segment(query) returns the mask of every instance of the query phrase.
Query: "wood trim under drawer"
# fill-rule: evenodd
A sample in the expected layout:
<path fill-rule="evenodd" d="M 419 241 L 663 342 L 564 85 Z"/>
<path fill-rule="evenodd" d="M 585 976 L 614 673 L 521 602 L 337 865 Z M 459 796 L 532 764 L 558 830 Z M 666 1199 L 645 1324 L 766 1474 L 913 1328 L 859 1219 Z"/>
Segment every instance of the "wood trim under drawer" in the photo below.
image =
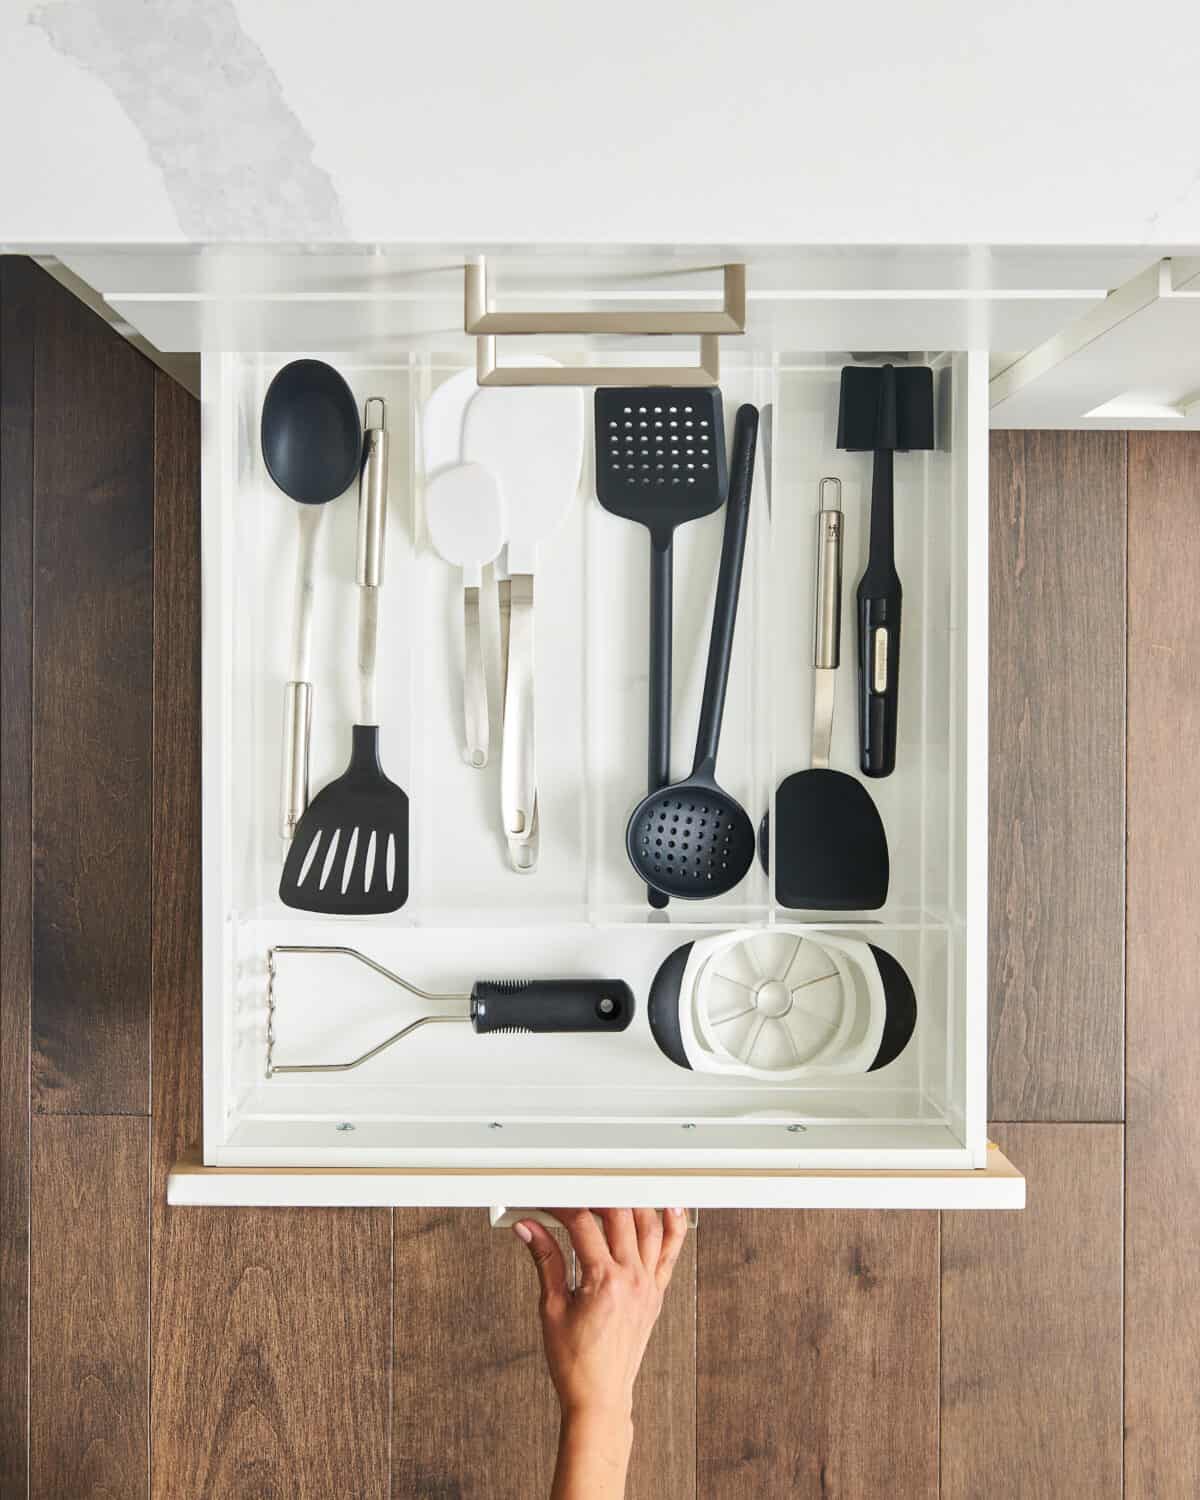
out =
<path fill-rule="evenodd" d="M 244 1167 L 205 1166 L 195 1151 L 175 1163 L 168 1178 L 168 1202 L 176 1205 L 281 1206 L 489 1206 L 497 1202 L 537 1202 L 552 1181 L 555 1206 L 590 1206 L 600 1201 L 615 1206 L 655 1206 L 681 1198 L 694 1207 L 1017 1209 L 1025 1207 L 1025 1178 L 993 1143 L 989 1143 L 985 1168 L 944 1170 L 739 1169 L 536 1168 Z"/>

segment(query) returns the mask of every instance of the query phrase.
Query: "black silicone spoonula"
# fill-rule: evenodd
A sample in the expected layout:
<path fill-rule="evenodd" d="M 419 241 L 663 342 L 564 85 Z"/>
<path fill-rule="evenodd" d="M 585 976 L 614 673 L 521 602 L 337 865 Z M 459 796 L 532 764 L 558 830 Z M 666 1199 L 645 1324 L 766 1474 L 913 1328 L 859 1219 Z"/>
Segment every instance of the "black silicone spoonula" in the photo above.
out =
<path fill-rule="evenodd" d="M 673 537 L 676 526 L 712 514 L 724 502 L 727 480 L 722 397 L 719 389 L 648 388 L 597 388 L 595 395 L 596 494 L 600 505 L 610 513 L 648 527 L 650 542 L 648 793 L 661 789 L 670 779 L 670 746 L 673 590 Z M 652 887 L 647 892 L 652 907 L 666 906 L 667 896 Z"/>
<path fill-rule="evenodd" d="M 632 865 L 647 885 L 669 897 L 701 899 L 722 895 L 743 879 L 755 856 L 755 831 L 746 811 L 714 778 L 728 680 L 749 515 L 758 424 L 758 409 L 747 403 L 736 414 L 723 539 L 693 772 L 686 780 L 650 793 L 636 808 L 627 825 L 626 846 Z"/>
<path fill-rule="evenodd" d="M 870 778 L 891 775 L 896 763 L 902 591 L 894 559 L 894 452 L 933 448 L 933 398 L 932 371 L 928 366 L 896 367 L 844 366 L 841 376 L 837 447 L 850 451 L 870 451 L 874 453 L 868 563 L 857 589 L 860 768 Z"/>
<path fill-rule="evenodd" d="M 866 910 L 881 908 L 886 899 L 889 881 L 889 852 L 883 823 L 866 788 L 856 778 L 830 767 L 831 742 L 840 651 L 842 587 L 842 535 L 841 482 L 827 477 L 820 482 L 813 665 L 813 706 L 811 767 L 788 775 L 777 789 L 775 801 L 775 893 L 778 904 L 793 909 Z M 760 827 L 759 854 L 765 870 L 768 866 L 770 819 L 765 815 Z"/>

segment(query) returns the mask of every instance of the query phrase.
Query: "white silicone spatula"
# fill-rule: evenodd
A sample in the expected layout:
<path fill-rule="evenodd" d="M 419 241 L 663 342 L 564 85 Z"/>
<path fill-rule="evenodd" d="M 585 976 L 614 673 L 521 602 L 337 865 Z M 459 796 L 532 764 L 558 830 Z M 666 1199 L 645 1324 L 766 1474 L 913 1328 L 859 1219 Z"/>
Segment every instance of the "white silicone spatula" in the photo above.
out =
<path fill-rule="evenodd" d="M 478 387 L 475 370 L 471 368 L 459 371 L 436 386 L 422 405 L 419 426 L 422 469 L 427 480 L 441 469 L 459 463 L 462 458 L 462 437 L 464 416 L 468 404 Z"/>
<path fill-rule="evenodd" d="M 464 697 L 465 759 L 477 769 L 487 765 L 489 754 L 489 719 L 480 622 L 480 592 L 483 568 L 497 556 L 505 540 L 505 507 L 502 492 L 493 473 L 476 462 L 440 468 L 427 483 L 425 494 L 426 519 L 432 544 L 444 561 L 462 569 L 464 609 Z"/>
<path fill-rule="evenodd" d="M 561 521 L 578 493 L 584 449 L 584 403 L 582 390 L 572 387 L 488 387 L 478 390 L 468 403 L 463 426 L 463 460 L 483 465 L 499 478 L 507 511 L 506 569 L 510 582 L 511 600 L 503 727 L 501 787 L 502 814 L 512 867 L 525 872 L 537 865 L 539 841 L 534 713 L 534 581 L 537 547 Z"/>

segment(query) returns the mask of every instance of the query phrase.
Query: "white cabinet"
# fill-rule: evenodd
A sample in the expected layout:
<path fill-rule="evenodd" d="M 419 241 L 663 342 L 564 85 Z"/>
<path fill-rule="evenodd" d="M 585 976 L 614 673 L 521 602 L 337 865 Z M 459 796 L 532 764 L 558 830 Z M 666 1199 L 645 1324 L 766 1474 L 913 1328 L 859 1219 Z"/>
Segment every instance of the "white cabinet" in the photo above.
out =
<path fill-rule="evenodd" d="M 610 241 L 602 246 L 476 244 L 265 251 L 230 247 L 134 250 L 65 248 L 61 260 L 160 351 L 273 353 L 284 357 L 298 349 L 390 357 L 401 347 L 444 352 L 463 342 L 463 258 L 485 253 L 496 270 L 498 306 L 506 308 L 711 308 L 721 296 L 720 265 L 734 259 L 747 263 L 747 339 L 767 356 L 776 351 L 984 349 L 1020 353 L 1051 337 L 1149 265 L 1153 253 L 1138 249 L 1032 249 L 1008 246 L 661 246 L 630 251 Z"/>
<path fill-rule="evenodd" d="M 1181 247 L 1167 260 L 1147 248 L 1060 246 L 686 246 L 591 250 L 551 245 L 513 248 L 479 243 L 469 253 L 487 253 L 500 270 L 504 305 L 540 311 L 579 306 L 595 313 L 626 304 L 696 310 L 715 307 L 721 291 L 719 264 L 734 257 L 748 264 L 747 344 L 766 362 L 781 351 L 989 350 L 992 427 L 1193 427 L 1200 423 L 1200 246 Z M 101 294 L 117 321 L 169 355 L 199 351 L 287 354 L 299 349 L 390 361 L 400 349 L 443 355 L 461 342 L 463 245 L 433 245 L 416 249 L 353 246 L 292 251 L 236 248 L 64 248 L 60 260 L 73 276 Z"/>
<path fill-rule="evenodd" d="M 1113 291 L 1105 300 L 1086 308 L 1059 331 L 994 374 L 990 390 L 992 426 L 1000 427 L 1200 430 L 1200 257 L 1161 259 Z"/>
<path fill-rule="evenodd" d="M 647 534 L 605 513 L 593 499 L 590 461 L 570 516 L 543 549 L 536 604 L 536 703 L 542 855 L 535 874 L 512 872 L 496 817 L 498 767 L 470 768 L 460 752 L 459 578 L 429 548 L 414 415 L 431 388 L 471 360 L 461 331 L 327 351 L 358 397 L 389 401 L 391 508 L 381 642 L 381 732 L 386 769 L 411 797 L 411 898 L 393 917 L 305 917 L 278 902 L 279 711 L 287 665 L 295 516 L 263 471 L 257 425 L 267 382 L 294 347 L 203 354 L 204 1160 L 176 1164 L 168 1188 L 172 1202 L 469 1204 L 576 1203 L 786 1206 L 1020 1207 L 1024 1181 L 986 1141 L 987 681 L 987 351 L 924 356 L 935 368 L 937 448 L 897 460 L 897 551 L 906 596 L 900 758 L 894 776 L 871 784 L 891 843 L 892 886 L 882 911 L 841 914 L 781 910 L 758 863 L 728 896 L 651 913 L 624 851 L 625 819 L 644 788 Z M 781 777 L 809 762 L 815 513 L 819 478 L 841 476 L 846 514 L 846 584 L 833 763 L 855 766 L 853 588 L 864 554 L 871 457 L 836 449 L 839 349 L 811 356 L 770 335 L 724 342 L 722 383 L 728 420 L 744 399 L 772 412 L 760 453 L 719 776 L 758 821 Z M 876 1072 L 767 1083 L 680 1070 L 657 1049 L 647 1024 L 646 993 L 658 965 L 680 943 L 734 926 L 788 923 L 864 936 L 902 962 L 918 993 L 917 1031 L 898 1060 Z M 268 1063 L 346 1060 L 363 1053 L 421 1011 L 418 1003 L 348 957 L 278 954 L 271 986 L 271 949 L 350 946 L 429 991 L 466 991 L 474 979 L 586 974 L 626 979 L 638 1001 L 633 1025 L 618 1035 L 476 1035 L 468 1025 L 426 1027 L 349 1073 L 273 1074 Z M 354 502 L 336 503 L 321 555 L 315 635 L 314 785 L 341 770 L 354 711 Z M 721 513 L 682 529 L 676 543 L 674 746 L 678 773 L 691 762 L 722 521 Z M 622 363 L 663 363 L 661 342 L 624 338 Z M 595 341 L 575 339 L 571 362 L 603 359 Z M 279 298 L 303 327 L 305 302 Z"/>

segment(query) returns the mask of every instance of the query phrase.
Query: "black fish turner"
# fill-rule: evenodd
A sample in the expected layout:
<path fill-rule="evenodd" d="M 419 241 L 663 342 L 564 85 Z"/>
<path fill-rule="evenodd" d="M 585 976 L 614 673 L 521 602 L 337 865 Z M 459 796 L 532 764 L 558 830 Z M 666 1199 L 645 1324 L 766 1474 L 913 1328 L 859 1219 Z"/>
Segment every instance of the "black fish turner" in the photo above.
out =
<path fill-rule="evenodd" d="M 844 366 L 841 376 L 837 447 L 850 451 L 874 452 L 868 565 L 857 588 L 860 766 L 864 776 L 881 777 L 892 774 L 896 759 L 902 590 L 894 560 L 894 452 L 932 449 L 934 445 L 932 369 L 924 366 L 902 367 Z"/>
<path fill-rule="evenodd" d="M 291 908 L 330 915 L 379 915 L 400 909 L 408 898 L 409 810 L 407 794 L 386 776 L 379 761 L 379 731 L 375 702 L 376 654 L 386 506 L 387 437 L 384 416 L 377 427 L 367 427 L 365 460 L 361 478 L 357 577 L 360 598 L 359 653 L 361 721 L 352 726 L 352 752 L 347 770 L 318 793 L 299 820 L 286 858 L 279 888 L 280 901 Z"/>

